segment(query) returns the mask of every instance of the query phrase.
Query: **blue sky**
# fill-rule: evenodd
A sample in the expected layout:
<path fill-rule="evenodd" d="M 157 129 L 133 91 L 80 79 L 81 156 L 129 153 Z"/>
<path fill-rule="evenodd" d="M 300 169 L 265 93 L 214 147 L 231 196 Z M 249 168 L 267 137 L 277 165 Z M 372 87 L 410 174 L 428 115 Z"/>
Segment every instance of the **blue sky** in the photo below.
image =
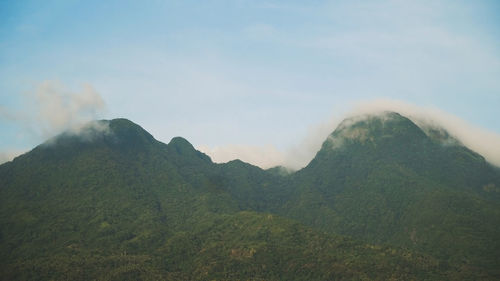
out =
<path fill-rule="evenodd" d="M 165 143 L 178 134 L 204 150 L 228 147 L 249 154 L 270 154 L 293 150 L 315 128 L 348 112 L 360 102 L 383 99 L 400 101 L 423 108 L 436 108 L 496 134 L 500 133 L 498 114 L 500 106 L 500 1 L 188 1 L 8 1 L 0 1 L 0 152 L 8 156 L 27 150 L 78 121 L 94 118 L 126 117 L 139 124 Z M 60 101 L 59 107 L 53 105 L 54 101 Z"/>

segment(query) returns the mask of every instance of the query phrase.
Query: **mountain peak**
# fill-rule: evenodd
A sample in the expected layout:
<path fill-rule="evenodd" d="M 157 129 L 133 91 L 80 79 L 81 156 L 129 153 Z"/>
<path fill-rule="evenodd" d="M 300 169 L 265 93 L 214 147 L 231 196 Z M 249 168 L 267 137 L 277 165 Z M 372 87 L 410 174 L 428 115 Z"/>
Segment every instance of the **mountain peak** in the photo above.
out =
<path fill-rule="evenodd" d="M 128 150 L 133 149 L 143 149 L 157 141 L 152 136 L 140 126 L 127 119 L 121 118 L 109 120 L 98 120 L 89 122 L 81 126 L 72 128 L 50 139 L 35 148 L 36 153 L 44 153 L 44 151 L 51 151 L 61 155 L 71 155 L 85 148 L 105 146 Z"/>
<path fill-rule="evenodd" d="M 348 117 L 341 122 L 336 130 L 343 130 L 347 128 L 354 127 L 368 127 L 374 125 L 384 125 L 384 127 L 387 127 L 399 124 L 400 125 L 407 125 L 412 124 L 416 126 L 411 120 L 407 118 L 396 112 L 388 111 L 383 112 L 370 114 L 366 114 Z"/>
<path fill-rule="evenodd" d="M 125 118 L 114 118 L 116 119 L 106 120 L 100 120 L 95 122 L 105 122 L 109 125 L 115 128 L 123 128 L 123 129 L 127 128 L 131 129 L 130 128 L 138 127 L 140 126 L 130 120 Z"/>
<path fill-rule="evenodd" d="M 322 149 L 336 149 L 341 147 L 346 144 L 354 143 L 361 144 L 375 144 L 381 141 L 394 138 L 410 140 L 411 139 L 421 139 L 426 137 L 425 133 L 414 123 L 409 119 L 395 112 L 386 111 L 379 114 L 370 114 L 351 117 L 343 120 L 337 128 L 328 138 L 324 143 Z"/>
<path fill-rule="evenodd" d="M 171 146 L 181 149 L 194 149 L 193 145 L 187 140 L 185 138 L 178 136 L 173 138 L 172 138 L 168 145 Z"/>
<path fill-rule="evenodd" d="M 199 151 L 195 149 L 191 143 L 185 139 L 181 137 L 178 136 L 171 139 L 167 146 L 168 150 L 171 154 L 188 158 L 197 159 L 201 159 L 205 161 L 211 162 L 211 161 L 210 157 Z"/>
<path fill-rule="evenodd" d="M 140 126 L 129 120 L 124 118 L 116 118 L 106 122 L 108 122 L 109 132 L 117 138 L 121 140 L 131 141 L 134 142 L 138 142 L 142 141 L 150 143 L 154 141 L 154 137 L 150 134 Z"/>

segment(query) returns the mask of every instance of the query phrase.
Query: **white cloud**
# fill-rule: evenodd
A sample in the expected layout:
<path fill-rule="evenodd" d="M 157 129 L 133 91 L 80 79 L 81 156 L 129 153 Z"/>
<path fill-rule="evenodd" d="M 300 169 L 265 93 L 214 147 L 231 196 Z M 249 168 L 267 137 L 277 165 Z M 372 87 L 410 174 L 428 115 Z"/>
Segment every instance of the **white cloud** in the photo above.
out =
<path fill-rule="evenodd" d="M 33 90 L 24 94 L 22 102 L 22 109 L 0 107 L 0 121 L 14 124 L 22 131 L 21 135 L 25 138 L 30 138 L 30 142 L 36 144 L 64 131 L 68 131 L 78 134 L 82 133 L 86 123 L 97 118 L 105 111 L 106 106 L 100 94 L 89 84 L 83 84 L 79 91 L 73 91 L 68 89 L 61 83 L 57 81 L 47 80 L 37 85 Z M 4 159 L 11 159 L 15 152 L 4 152 L 2 154 Z M 94 129 L 101 130 L 106 130 L 98 123 Z"/>
<path fill-rule="evenodd" d="M 36 127 L 43 137 L 48 137 L 65 130 L 78 129 L 85 123 L 96 118 L 101 113 L 105 110 L 105 103 L 101 97 L 92 86 L 88 84 L 84 84 L 81 90 L 76 92 L 68 91 L 60 82 L 47 80 L 37 86 L 36 90 L 27 94 L 27 97 L 33 110 L 31 114 L 28 118 Z"/>
<path fill-rule="evenodd" d="M 482 128 L 475 126 L 456 116 L 433 107 L 422 107 L 395 100 L 380 99 L 372 101 L 360 102 L 354 105 L 349 113 L 342 116 L 338 115 L 320 124 L 310 127 L 305 137 L 295 145 L 284 151 L 279 150 L 272 145 L 262 146 L 230 145 L 211 148 L 205 145 L 197 148 L 210 156 L 213 161 L 221 163 L 237 159 L 265 168 L 281 165 L 296 170 L 306 166 L 313 158 L 329 135 L 337 128 L 342 120 L 368 114 L 377 114 L 387 111 L 394 111 L 410 119 L 420 126 L 433 125 L 442 127 L 467 147 L 480 154 L 488 161 L 496 166 L 500 166 L 500 135 Z"/>
<path fill-rule="evenodd" d="M 382 100 L 359 103 L 350 114 L 351 116 L 370 113 L 375 113 L 385 111 L 395 111 L 410 119 L 418 125 L 423 126 L 427 124 L 432 124 L 443 127 L 453 136 L 463 143 L 467 147 L 480 154 L 484 157 L 491 163 L 500 167 L 500 136 L 496 133 L 474 125 L 456 116 L 433 107 L 420 107 L 403 102 L 394 100 Z"/>

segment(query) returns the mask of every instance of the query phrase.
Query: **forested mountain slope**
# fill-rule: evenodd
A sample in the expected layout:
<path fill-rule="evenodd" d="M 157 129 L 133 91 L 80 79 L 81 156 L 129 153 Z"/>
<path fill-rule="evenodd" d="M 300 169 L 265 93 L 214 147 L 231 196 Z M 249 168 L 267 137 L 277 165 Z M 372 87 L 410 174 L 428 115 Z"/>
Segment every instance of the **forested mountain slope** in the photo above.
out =
<path fill-rule="evenodd" d="M 431 136 L 407 119 L 393 112 L 382 116 L 345 121 L 328 139 L 309 165 L 296 173 L 286 173 L 279 169 L 264 170 L 238 160 L 223 164 L 215 164 L 183 138 L 173 138 L 169 144 L 160 143 L 139 126 L 125 119 L 93 122 L 77 134 L 68 132 L 54 138 L 10 162 L 0 165 L 0 279 L 7 280 L 141 280 L 388 280 L 499 279 L 499 201 L 500 173 L 480 156 L 457 143 L 445 145 L 442 139 Z"/>
<path fill-rule="evenodd" d="M 381 243 L 403 246 L 431 253 L 441 258 L 469 266 L 487 267 L 498 273 L 500 266 L 500 202 L 499 198 L 500 176 L 499 169 L 486 162 L 483 157 L 456 142 L 430 136 L 408 119 L 396 113 L 387 112 L 383 114 L 345 120 L 328 138 L 309 165 L 291 176 L 290 182 L 294 187 L 294 197 L 284 206 L 283 214 L 324 230 L 351 236 L 373 243 Z"/>

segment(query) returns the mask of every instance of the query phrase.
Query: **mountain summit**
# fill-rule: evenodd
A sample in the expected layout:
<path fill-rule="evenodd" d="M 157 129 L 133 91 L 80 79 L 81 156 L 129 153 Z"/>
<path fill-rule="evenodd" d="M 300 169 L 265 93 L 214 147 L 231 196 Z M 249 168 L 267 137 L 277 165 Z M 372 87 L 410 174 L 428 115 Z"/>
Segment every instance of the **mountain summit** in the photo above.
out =
<path fill-rule="evenodd" d="M 404 167 L 408 168 L 420 175 L 442 181 L 456 184 L 458 188 L 462 187 L 467 188 L 475 187 L 478 192 L 482 187 L 499 170 L 486 162 L 484 158 L 453 139 L 444 129 L 435 127 L 423 129 L 407 118 L 393 112 L 385 112 L 378 115 L 367 115 L 346 119 L 338 127 L 327 139 L 318 153 L 305 170 L 312 169 L 324 170 L 325 176 L 341 178 L 341 175 L 334 176 L 335 171 L 346 172 L 338 167 L 355 164 L 354 169 L 361 169 L 360 173 L 367 175 L 371 170 L 380 168 L 381 165 Z"/>
<path fill-rule="evenodd" d="M 500 193 L 492 190 L 500 185 L 499 169 L 486 162 L 483 157 L 463 146 L 445 144 L 427 133 L 409 119 L 393 112 L 387 112 L 380 115 L 369 115 L 347 119 L 329 136 L 316 156 L 306 167 L 293 175 L 295 195 L 285 207 L 286 214 L 307 224 L 329 231 L 351 236 L 374 243 L 386 243 L 413 248 L 442 257 L 457 257 L 464 253 L 476 264 L 483 263 L 496 264 L 495 252 L 500 252 L 500 240 L 492 237 L 500 234 L 498 210 Z M 488 240 L 486 236 L 490 237 L 489 243 L 482 244 L 469 237 Z M 485 236 L 478 238 L 478 233 Z"/>
<path fill-rule="evenodd" d="M 385 139 L 392 138 L 397 138 L 406 143 L 409 141 L 417 141 L 425 136 L 421 129 L 409 119 L 394 112 L 384 112 L 376 115 L 365 115 L 353 117 L 344 120 L 330 136 L 327 140 L 335 147 L 336 142 L 356 142 L 364 144 L 374 144 Z"/>
<path fill-rule="evenodd" d="M 329 135 L 327 139 L 323 144 L 321 150 L 317 153 L 320 157 L 324 154 L 329 154 L 338 150 L 348 149 L 355 146 L 388 150 L 389 154 L 398 155 L 403 150 L 426 143 L 427 139 L 426 134 L 416 125 L 409 119 L 393 112 L 386 112 L 376 115 L 366 115 L 349 118 L 344 120 L 333 133 Z"/>

